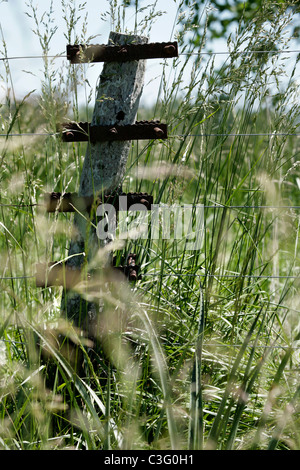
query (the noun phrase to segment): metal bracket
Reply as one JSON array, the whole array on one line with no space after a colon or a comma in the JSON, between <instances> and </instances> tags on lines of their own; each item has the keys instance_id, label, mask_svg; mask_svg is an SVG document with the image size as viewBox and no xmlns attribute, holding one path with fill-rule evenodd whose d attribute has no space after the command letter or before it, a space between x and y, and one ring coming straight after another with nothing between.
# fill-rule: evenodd
<instances>
[{"instance_id":1,"label":"metal bracket","mask_svg":"<svg viewBox=\"0 0 300 470\"><path fill-rule=\"evenodd\" d=\"M128 44L120 46L114 45L85 45L81 44L75 45L67 45L67 59L73 64L103 62L121 62L144 59L167 58L178 57L178 42L164 42L162 43L136 44Z\"/></svg>"},{"instance_id":2,"label":"metal bracket","mask_svg":"<svg viewBox=\"0 0 300 470\"><path fill-rule=\"evenodd\" d=\"M150 139L168 139L167 128L167 124L160 123L160 121L141 121L131 125L98 126L94 126L87 122L78 122L65 123L61 125L62 140L65 142L89 142L93 143L107 141L124 141Z\"/></svg>"},{"instance_id":3,"label":"metal bracket","mask_svg":"<svg viewBox=\"0 0 300 470\"><path fill-rule=\"evenodd\" d=\"M61 286L68 290L74 288L78 283L82 281L82 272L80 268L73 268L66 265L65 262L51 262L49 263L38 263L36 266L36 271L35 275L36 281L36 287L44 288L48 287ZM123 266L113 266L103 269L103 273L105 274L105 282L121 282L126 278L130 281L135 282L142 278L138 274L141 266L136 265L136 254L130 253L127 258L127 265ZM89 281L93 279L93 273L87 273L87 280Z\"/></svg>"},{"instance_id":4,"label":"metal bracket","mask_svg":"<svg viewBox=\"0 0 300 470\"><path fill-rule=\"evenodd\" d=\"M35 275L36 281L36 286L41 288L56 286L63 286L67 289L71 289L73 287L81 281L81 270L77 268L78 269L73 269L62 262L51 262L49 263L38 263L36 266L36 271Z\"/></svg>"},{"instance_id":5,"label":"metal bracket","mask_svg":"<svg viewBox=\"0 0 300 470\"><path fill-rule=\"evenodd\" d=\"M113 205L117 211L130 211L130 207L136 204L144 205L147 210L151 210L151 206L153 203L153 196L146 193L130 193L116 192L115 194L105 195L101 198L92 196L85 197L81 197L74 193L67 193L53 192L44 194L44 201L46 206L46 210L48 213L59 212L73 212L77 211L82 212L90 212L92 208L104 203Z\"/></svg>"}]
</instances>

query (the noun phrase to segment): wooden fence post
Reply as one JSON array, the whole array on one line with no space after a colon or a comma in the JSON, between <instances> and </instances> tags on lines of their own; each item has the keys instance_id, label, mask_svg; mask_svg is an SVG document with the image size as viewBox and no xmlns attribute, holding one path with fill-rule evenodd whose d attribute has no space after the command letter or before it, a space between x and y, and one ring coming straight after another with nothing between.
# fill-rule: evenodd
<instances>
[{"instance_id":1,"label":"wooden fence post","mask_svg":"<svg viewBox=\"0 0 300 470\"><path fill-rule=\"evenodd\" d=\"M105 63L99 78L96 101L91 125L129 125L134 124L144 83L145 60L135 60L137 61L111 62ZM80 181L79 196L103 195L117 190L122 182L131 145L130 141L104 142L88 143ZM76 212L74 222L74 234L70 244L69 257L66 263L67 267L76 270L82 267L85 262L89 261L99 247L96 231L81 214ZM61 313L76 326L88 331L90 325L98 312L95 304L84 300L80 294L64 290L61 303ZM109 45L144 44L148 42L147 38L134 35L127 35L119 33L110 32ZM85 212L84 217L90 217Z\"/></svg>"}]
</instances>

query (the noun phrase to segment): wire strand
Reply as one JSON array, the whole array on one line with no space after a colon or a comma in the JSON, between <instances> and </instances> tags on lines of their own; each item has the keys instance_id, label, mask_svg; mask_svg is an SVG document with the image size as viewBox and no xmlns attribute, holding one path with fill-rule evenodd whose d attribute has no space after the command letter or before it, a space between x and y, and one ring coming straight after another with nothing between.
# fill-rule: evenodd
<instances>
[{"instance_id":1,"label":"wire strand","mask_svg":"<svg viewBox=\"0 0 300 470\"><path fill-rule=\"evenodd\" d=\"M42 206L42 204L35 203L27 204L6 204L0 203L0 207L4 207L23 208L34 207L38 206Z\"/></svg>"},{"instance_id":2,"label":"wire strand","mask_svg":"<svg viewBox=\"0 0 300 470\"><path fill-rule=\"evenodd\" d=\"M259 205L247 206L239 205L233 206L235 205L230 206L220 205L206 205L202 207L204 208L215 209L222 209L226 208L227 209L300 209L300 206L297 205L293 206L277 206ZM199 206L193 205L193 207L197 207Z\"/></svg>"},{"instance_id":3,"label":"wire strand","mask_svg":"<svg viewBox=\"0 0 300 470\"><path fill-rule=\"evenodd\" d=\"M10 60L18 60L37 59L43 59L56 58L54 59L63 58L67 58L67 55L58 54L56 55L39 55L21 56L2 57L0 59L1 61Z\"/></svg>"},{"instance_id":4,"label":"wire strand","mask_svg":"<svg viewBox=\"0 0 300 470\"><path fill-rule=\"evenodd\" d=\"M268 210L277 209L289 209L300 210L300 205L286 205L282 206L278 205L277 206L263 205L255 205L251 206L235 205L228 206L219 204L213 205L203 205L201 203L197 204L185 204L191 208L198 208L199 206L205 209L233 209L231 210L238 209L264 209ZM46 204L39 203L17 204L10 204L0 203L0 207L13 208L17 208L42 207ZM186 206L182 205L180 206L183 208Z\"/></svg>"},{"instance_id":5,"label":"wire strand","mask_svg":"<svg viewBox=\"0 0 300 470\"><path fill-rule=\"evenodd\" d=\"M300 53L300 50L290 50L286 49L288 50L254 50L246 51L248 50L242 51L209 51L193 52L181 53L178 55L183 55L187 56L192 55L227 55L236 54L241 55L262 54L281 54L288 53L286 54L293 53Z\"/></svg>"},{"instance_id":6,"label":"wire strand","mask_svg":"<svg viewBox=\"0 0 300 470\"><path fill-rule=\"evenodd\" d=\"M299 350L300 346L280 345L259 345L247 344L248 349L249 348L256 348L263 349L261 348L274 349L286 349ZM203 346L210 347L232 347L236 348L241 347L244 345L242 344L234 344L212 343L204 343ZM5 339L0 339L1 343L2 342L13 344L17 344L26 345L24 342L15 340Z\"/></svg>"},{"instance_id":7,"label":"wire strand","mask_svg":"<svg viewBox=\"0 0 300 470\"><path fill-rule=\"evenodd\" d=\"M290 50L254 50L246 51L248 50L242 51L210 51L188 52L182 52L177 55L180 56L191 56L210 55L208 56L217 55L231 55L235 54L240 55L263 54L272 54L274 55L300 53L300 50ZM65 54L61 53L62 54L50 55L37 55L19 56L1 57L0 59L1 61L10 60L17 60L40 59L54 59L65 58L69 57Z\"/></svg>"},{"instance_id":8,"label":"wire strand","mask_svg":"<svg viewBox=\"0 0 300 470\"><path fill-rule=\"evenodd\" d=\"M171 135L168 137L178 137L182 138L189 137L246 137L255 136L260 137L258 136L264 137L269 136L273 137L280 136L300 136L300 133L288 133L280 132L282 133L275 132L271 132L269 133L211 133L189 134L181 134Z\"/></svg>"},{"instance_id":9,"label":"wire strand","mask_svg":"<svg viewBox=\"0 0 300 470\"><path fill-rule=\"evenodd\" d=\"M299 137L300 133L288 133L280 132L282 133L274 132L270 132L268 133L210 133L188 134L177 134L167 136L170 138L175 138L198 137L252 137L250 136L257 137L273 137L290 136ZM0 134L0 137L6 138L13 137L43 136L47 137L48 136L60 136L62 132L50 132L38 133L32 132L30 133L4 133ZM76 132L76 130L72 130L72 132Z\"/></svg>"},{"instance_id":10,"label":"wire strand","mask_svg":"<svg viewBox=\"0 0 300 470\"><path fill-rule=\"evenodd\" d=\"M58 132L49 133L43 132L45 133L38 133L33 132L29 133L22 133L4 134L0 134L0 137L6 137L6 138L10 137L14 137L31 136L51 136L60 135L60 133Z\"/></svg>"},{"instance_id":11,"label":"wire strand","mask_svg":"<svg viewBox=\"0 0 300 470\"><path fill-rule=\"evenodd\" d=\"M221 274L199 273L192 274L190 273L165 273L158 272L154 273L142 273L143 277L153 277L157 276L164 277L170 277L174 276L181 277L179 276L192 277L206 277L223 278L236 279L240 278L259 279L300 279L300 274L292 276L290 275L280 275L276 276L272 275L255 275L233 274ZM29 276L16 276L0 277L0 280L13 280L32 279L36 277L34 274Z\"/></svg>"},{"instance_id":12,"label":"wire strand","mask_svg":"<svg viewBox=\"0 0 300 470\"><path fill-rule=\"evenodd\" d=\"M0 277L0 280L17 280L22 279L20 280L27 279L31 279L37 277L33 275L30 276L18 276L12 277L14 276L10 277Z\"/></svg>"},{"instance_id":13,"label":"wire strand","mask_svg":"<svg viewBox=\"0 0 300 470\"><path fill-rule=\"evenodd\" d=\"M219 274L201 273L197 274L181 273L164 273L158 272L160 273L143 273L143 277L152 276L168 277L176 276L199 277L207 277L224 278L237 279L235 278L264 279L300 279L300 273L298 276L280 275L276 276L266 275L254 275L232 274Z\"/></svg>"}]
</instances>

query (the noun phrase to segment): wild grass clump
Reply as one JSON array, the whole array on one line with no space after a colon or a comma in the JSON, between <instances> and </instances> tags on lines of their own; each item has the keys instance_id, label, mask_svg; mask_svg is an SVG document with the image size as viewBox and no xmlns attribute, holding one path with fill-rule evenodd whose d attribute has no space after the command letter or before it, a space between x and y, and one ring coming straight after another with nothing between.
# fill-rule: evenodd
<instances>
[{"instance_id":1,"label":"wild grass clump","mask_svg":"<svg viewBox=\"0 0 300 470\"><path fill-rule=\"evenodd\" d=\"M169 140L133 143L123 184L123 191L145 191L153 195L155 204L171 205L175 211L170 220L170 233L174 235L179 208L191 214L194 230L197 222L196 207L201 208L201 248L194 250L189 249L189 239L136 237L136 223L131 226L132 239L116 241L107 247L121 264L126 253L136 252L143 277L135 284L111 282L111 274L100 272L93 282L81 281L75 291L99 307L102 313L94 319L89 335L60 316L61 287L37 288L34 281L35 263L66 259L73 226L72 215L60 213L45 215L41 200L44 191L77 192L85 144L62 145L56 130L58 121L89 116L93 105L93 86L86 82L87 68L65 65L57 70L55 60L48 58L51 41L57 32L53 2L44 14L29 0L27 8L44 56L44 68L40 95L31 93L21 101L15 100L12 86L1 106L1 121L4 137L1 143L0 244L1 274L0 325L0 446L4 449L288 449L299 449L299 269L299 162L298 139L299 118L298 55L269 52L289 49L289 27L294 17L287 5L280 3L275 10L265 3L251 23L241 23L228 39L229 53L217 67L215 55L205 55L206 6L202 10L203 38L197 49L187 40L194 34L192 3L189 10L179 1L174 35L183 56L163 62L158 98L153 107L139 111L145 119L159 118L169 124ZM136 1L134 10L125 2L110 2L104 18L120 30L126 29L128 15L134 15L135 33L157 20L156 2L145 10ZM62 1L66 40L88 42L88 9L85 1L76 9L74 1ZM9 134L42 131L52 135L11 138ZM9 61L4 60L3 81L11 83ZM79 91L86 86L86 101L80 106ZM93 264L104 258L101 249ZM5 39L2 34L2 52L5 56Z\"/></svg>"}]
</instances>

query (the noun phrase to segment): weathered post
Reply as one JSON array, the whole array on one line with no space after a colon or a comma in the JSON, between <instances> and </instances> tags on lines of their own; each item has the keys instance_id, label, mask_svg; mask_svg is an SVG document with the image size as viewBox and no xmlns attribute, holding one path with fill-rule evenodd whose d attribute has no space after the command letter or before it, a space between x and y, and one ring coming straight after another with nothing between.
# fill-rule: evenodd
<instances>
[{"instance_id":1,"label":"weathered post","mask_svg":"<svg viewBox=\"0 0 300 470\"><path fill-rule=\"evenodd\" d=\"M91 124L100 126L129 125L134 124L144 83L145 60L132 60L121 62L109 62L105 63L99 78L99 82L93 116ZM124 174L131 145L131 141L108 141L104 142L89 142L87 148L80 181L80 186L78 195L83 197L109 194L120 187ZM76 213L74 221L74 232L69 251L69 258L66 263L67 267L75 270L79 269L94 256L96 250L100 247L95 228L91 226L86 219L90 215ZM76 326L88 332L90 326L98 312L95 304L84 300L80 294L64 290L61 305L61 310L64 316ZM148 42L147 38L143 37L111 32L109 39L109 45L144 44Z\"/></svg>"}]
</instances>

